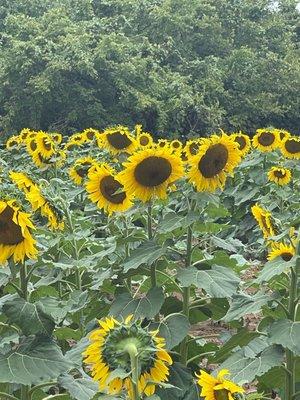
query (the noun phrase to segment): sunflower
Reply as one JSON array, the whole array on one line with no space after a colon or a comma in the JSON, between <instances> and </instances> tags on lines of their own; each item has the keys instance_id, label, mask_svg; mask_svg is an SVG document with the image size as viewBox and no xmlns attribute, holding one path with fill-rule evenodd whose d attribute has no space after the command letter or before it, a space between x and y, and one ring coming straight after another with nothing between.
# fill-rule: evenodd
<instances>
[{"instance_id":1,"label":"sunflower","mask_svg":"<svg viewBox=\"0 0 300 400\"><path fill-rule=\"evenodd\" d=\"M62 141L62 134L55 132L57 133L52 133L51 135L51 139L58 144L60 144Z\"/></svg>"},{"instance_id":2,"label":"sunflower","mask_svg":"<svg viewBox=\"0 0 300 400\"><path fill-rule=\"evenodd\" d=\"M91 372L93 379L99 383L99 389L102 391L106 390L110 394L116 395L125 390L128 394L130 399L133 399L132 381L130 376L132 369L130 357L130 348L134 347L138 356L139 373L138 390L140 394L144 393L147 397L154 394L156 385L168 380L169 370L168 365L172 364L172 359L164 348L165 344L165 340L157 336L157 332L151 332L142 327L136 322L131 322L132 316L128 316L124 323L120 323L112 317L107 318L99 321L100 328L96 329L88 336L91 343L83 353L85 363L91 365ZM123 373L124 378L114 377L114 373L117 369Z\"/></svg>"},{"instance_id":3,"label":"sunflower","mask_svg":"<svg viewBox=\"0 0 300 400\"><path fill-rule=\"evenodd\" d=\"M274 166L268 171L267 177L268 175L268 179L270 182L274 182L277 184L282 186L288 184L291 180L291 171L288 169L282 167L278 167Z\"/></svg>"},{"instance_id":4,"label":"sunflower","mask_svg":"<svg viewBox=\"0 0 300 400\"><path fill-rule=\"evenodd\" d=\"M84 145L87 140L87 138L85 134L83 133L76 133L72 135L71 135L68 142L76 143L77 147L78 146Z\"/></svg>"},{"instance_id":5,"label":"sunflower","mask_svg":"<svg viewBox=\"0 0 300 400\"><path fill-rule=\"evenodd\" d=\"M35 133L35 132L28 128L23 128L25 129L22 129L19 135L20 139L22 142L26 142L26 141L31 134Z\"/></svg>"},{"instance_id":6,"label":"sunflower","mask_svg":"<svg viewBox=\"0 0 300 400\"><path fill-rule=\"evenodd\" d=\"M244 134L240 132L241 133L236 133L231 135L230 137L232 137L235 142L238 143L239 147L239 149L241 152L242 156L244 156L250 151L251 147L251 141L248 135Z\"/></svg>"},{"instance_id":7,"label":"sunflower","mask_svg":"<svg viewBox=\"0 0 300 400\"><path fill-rule=\"evenodd\" d=\"M6 149L10 151L18 148L20 144L20 140L19 136L13 135L6 141Z\"/></svg>"},{"instance_id":8,"label":"sunflower","mask_svg":"<svg viewBox=\"0 0 300 400\"><path fill-rule=\"evenodd\" d=\"M263 233L264 238L266 239L270 237L275 235L275 230L272 223L272 216L270 212L264 209L257 204L256 204L250 208L254 217L258 223Z\"/></svg>"},{"instance_id":9,"label":"sunflower","mask_svg":"<svg viewBox=\"0 0 300 400\"><path fill-rule=\"evenodd\" d=\"M169 144L168 140L164 139L159 139L157 145L155 145L159 148L161 148L168 147L169 145Z\"/></svg>"},{"instance_id":10,"label":"sunflower","mask_svg":"<svg viewBox=\"0 0 300 400\"><path fill-rule=\"evenodd\" d=\"M241 160L241 154L238 148L238 144L233 141L228 135L222 133L222 136L213 135L211 138L205 139L201 142L197 155L190 157L189 163L191 167L188 174L190 182L194 184L198 191L214 191L218 188L223 189L228 174L232 174L234 169L239 163Z\"/></svg>"},{"instance_id":11,"label":"sunflower","mask_svg":"<svg viewBox=\"0 0 300 400\"><path fill-rule=\"evenodd\" d=\"M89 170L92 166L97 164L96 160L90 157L84 157L86 158L81 158L76 160L73 166L69 169L69 174L72 180L78 185L82 184L82 183L84 179L87 175L89 171Z\"/></svg>"},{"instance_id":12,"label":"sunflower","mask_svg":"<svg viewBox=\"0 0 300 400\"><path fill-rule=\"evenodd\" d=\"M99 131L95 129L92 128L88 128L83 131L83 135L84 135L87 141L93 141L94 137L95 139L99 133Z\"/></svg>"},{"instance_id":13,"label":"sunflower","mask_svg":"<svg viewBox=\"0 0 300 400\"><path fill-rule=\"evenodd\" d=\"M116 126L111 128L106 129L101 136L102 144L103 142L103 147L108 149L112 154L119 154L125 152L131 154L136 148L137 144L135 139L130 133L129 128L122 126Z\"/></svg>"},{"instance_id":14,"label":"sunflower","mask_svg":"<svg viewBox=\"0 0 300 400\"><path fill-rule=\"evenodd\" d=\"M42 158L47 160L50 159L55 152L55 147L54 142L51 137L47 134L43 132L39 132L37 136L36 137L37 150L36 150Z\"/></svg>"},{"instance_id":15,"label":"sunflower","mask_svg":"<svg viewBox=\"0 0 300 400\"><path fill-rule=\"evenodd\" d=\"M31 234L31 230L35 229L29 217L29 214L22 212L15 200L3 201L5 200L0 200L0 265L3 264L12 256L15 263L20 262L24 262L25 257L32 259L37 257L36 241Z\"/></svg>"},{"instance_id":16,"label":"sunflower","mask_svg":"<svg viewBox=\"0 0 300 400\"><path fill-rule=\"evenodd\" d=\"M183 146L181 142L182 141L180 141L176 139L177 140L172 140L170 143L170 147L173 151L177 152L181 152Z\"/></svg>"},{"instance_id":17,"label":"sunflower","mask_svg":"<svg viewBox=\"0 0 300 400\"><path fill-rule=\"evenodd\" d=\"M193 156L197 154L199 150L200 142L201 141L197 140L193 139L194 140L188 140L185 145L184 148L184 150L187 156Z\"/></svg>"},{"instance_id":18,"label":"sunflower","mask_svg":"<svg viewBox=\"0 0 300 400\"><path fill-rule=\"evenodd\" d=\"M253 146L259 150L263 152L268 152L272 151L278 147L280 146L280 137L278 131L274 129L258 129L255 134L252 140Z\"/></svg>"},{"instance_id":19,"label":"sunflower","mask_svg":"<svg viewBox=\"0 0 300 400\"><path fill-rule=\"evenodd\" d=\"M279 136L279 137L281 141L291 136L290 132L286 131L288 130L281 129L277 129Z\"/></svg>"},{"instance_id":20,"label":"sunflower","mask_svg":"<svg viewBox=\"0 0 300 400\"><path fill-rule=\"evenodd\" d=\"M11 179L17 186L17 187L25 193L29 192L32 187L36 185L35 184L25 173L19 172L10 171L9 175Z\"/></svg>"},{"instance_id":21,"label":"sunflower","mask_svg":"<svg viewBox=\"0 0 300 400\"><path fill-rule=\"evenodd\" d=\"M282 142L280 146L280 149L283 155L288 158L293 159L300 159L300 138L294 137L290 136L292 137L286 137Z\"/></svg>"},{"instance_id":22,"label":"sunflower","mask_svg":"<svg viewBox=\"0 0 300 400\"><path fill-rule=\"evenodd\" d=\"M33 154L37 149L37 144L36 137L29 137L26 141L26 148L28 153L32 156Z\"/></svg>"},{"instance_id":23,"label":"sunflower","mask_svg":"<svg viewBox=\"0 0 300 400\"><path fill-rule=\"evenodd\" d=\"M280 258L287 262L291 260L291 259L295 254L295 248L291 245L285 245L287 244L280 242L282 243L272 243L271 247L271 251L268 254L268 259L269 261L273 260L278 257L282 257Z\"/></svg>"},{"instance_id":24,"label":"sunflower","mask_svg":"<svg viewBox=\"0 0 300 400\"><path fill-rule=\"evenodd\" d=\"M172 154L171 150L167 148L148 148L140 151L129 157L127 161L123 164L125 169L120 173L120 180L127 192L145 202L146 202L156 196L162 199L166 198L167 194L167 189L177 180L182 177L184 173L183 166L180 156L176 154Z\"/></svg>"},{"instance_id":25,"label":"sunflower","mask_svg":"<svg viewBox=\"0 0 300 400\"><path fill-rule=\"evenodd\" d=\"M86 189L92 202L96 203L98 207L105 210L109 215L115 212L124 212L132 206L132 202L126 191L123 190L123 186L120 182L114 170L106 164L102 164L94 168L91 169L88 174L88 179L86 185Z\"/></svg>"},{"instance_id":26,"label":"sunflower","mask_svg":"<svg viewBox=\"0 0 300 400\"><path fill-rule=\"evenodd\" d=\"M201 396L206 400L234 400L235 398L233 395L237 393L244 393L244 389L231 381L224 378L227 375L231 375L227 369L221 369L216 378L210 375L201 369L200 375L195 375L199 378L198 383L201 388Z\"/></svg>"},{"instance_id":27,"label":"sunflower","mask_svg":"<svg viewBox=\"0 0 300 400\"><path fill-rule=\"evenodd\" d=\"M138 144L139 147L146 148L153 146L153 139L150 133L144 132L142 130L142 126L140 125L136 125L135 129L136 133L136 140Z\"/></svg>"}]
</instances>

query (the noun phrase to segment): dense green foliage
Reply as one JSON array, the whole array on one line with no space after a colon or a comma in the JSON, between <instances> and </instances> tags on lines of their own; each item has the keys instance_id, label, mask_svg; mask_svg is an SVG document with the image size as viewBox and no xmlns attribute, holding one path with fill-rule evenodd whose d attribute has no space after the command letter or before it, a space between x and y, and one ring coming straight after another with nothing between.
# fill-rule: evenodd
<instances>
[{"instance_id":1,"label":"dense green foliage","mask_svg":"<svg viewBox=\"0 0 300 400\"><path fill-rule=\"evenodd\" d=\"M297 134L299 130L299 108L300 66L297 44L299 36L299 13L296 8L297 0L281 0L275 5L269 0L66 0L2 0L0 7L0 130L8 135L26 126L34 129L57 130L67 133L91 126L98 128L121 122L130 125L141 122L147 130L158 134L183 135L203 134L222 128L226 130L245 130L251 133L258 127L272 125L286 128Z\"/></svg>"}]
</instances>

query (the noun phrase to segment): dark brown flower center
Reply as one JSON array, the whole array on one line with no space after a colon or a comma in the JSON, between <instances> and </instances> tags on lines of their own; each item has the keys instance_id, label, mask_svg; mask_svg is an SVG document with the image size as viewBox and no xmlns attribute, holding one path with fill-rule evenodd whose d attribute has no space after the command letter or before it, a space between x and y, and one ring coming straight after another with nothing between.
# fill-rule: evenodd
<instances>
[{"instance_id":1,"label":"dark brown flower center","mask_svg":"<svg viewBox=\"0 0 300 400\"><path fill-rule=\"evenodd\" d=\"M275 135L271 132L262 132L258 138L258 142L263 146L268 146L272 145L275 139Z\"/></svg>"},{"instance_id":2,"label":"dark brown flower center","mask_svg":"<svg viewBox=\"0 0 300 400\"><path fill-rule=\"evenodd\" d=\"M14 212L12 208L8 205L0 215L0 244L7 245L16 245L22 242L24 238L23 239L22 232L20 226L16 224L13 220L13 216Z\"/></svg>"},{"instance_id":3,"label":"dark brown flower center","mask_svg":"<svg viewBox=\"0 0 300 400\"><path fill-rule=\"evenodd\" d=\"M222 390L214 390L214 396L216 400L227 400L229 399L228 394L228 390L224 389L220 389Z\"/></svg>"},{"instance_id":4,"label":"dark brown flower center","mask_svg":"<svg viewBox=\"0 0 300 400\"><path fill-rule=\"evenodd\" d=\"M274 170L274 172L273 172L275 177L281 179L285 177L286 176L286 172L284 171L278 170Z\"/></svg>"},{"instance_id":5,"label":"dark brown flower center","mask_svg":"<svg viewBox=\"0 0 300 400\"><path fill-rule=\"evenodd\" d=\"M82 178L86 176L92 164L90 164L92 163L87 161L79 165L75 168L78 175Z\"/></svg>"},{"instance_id":6,"label":"dark brown flower center","mask_svg":"<svg viewBox=\"0 0 300 400\"><path fill-rule=\"evenodd\" d=\"M198 151L199 147L199 144L195 142L191 143L189 146L189 150L191 155L196 155Z\"/></svg>"},{"instance_id":7,"label":"dark brown flower center","mask_svg":"<svg viewBox=\"0 0 300 400\"><path fill-rule=\"evenodd\" d=\"M13 140L9 142L9 146L16 146L18 144L17 141Z\"/></svg>"},{"instance_id":8,"label":"dark brown flower center","mask_svg":"<svg viewBox=\"0 0 300 400\"><path fill-rule=\"evenodd\" d=\"M111 176L106 176L101 180L100 185L100 189L101 193L105 199L112 203L117 204L122 204L126 197L126 193L125 192L121 192L117 193L115 193L124 187L116 180Z\"/></svg>"},{"instance_id":9,"label":"dark brown flower center","mask_svg":"<svg viewBox=\"0 0 300 400\"><path fill-rule=\"evenodd\" d=\"M176 149L179 148L180 148L180 142L179 141L175 141L172 143L172 147Z\"/></svg>"},{"instance_id":10,"label":"dark brown flower center","mask_svg":"<svg viewBox=\"0 0 300 400\"><path fill-rule=\"evenodd\" d=\"M211 178L219 174L225 167L228 160L228 152L227 147L220 143L214 145L209 148L204 155L200 160L198 164L198 168L202 175L206 178Z\"/></svg>"},{"instance_id":11,"label":"dark brown flower center","mask_svg":"<svg viewBox=\"0 0 300 400\"><path fill-rule=\"evenodd\" d=\"M288 252L285 252L281 254L281 258L285 261L287 262L291 260L293 256L293 254Z\"/></svg>"},{"instance_id":12,"label":"dark brown flower center","mask_svg":"<svg viewBox=\"0 0 300 400\"><path fill-rule=\"evenodd\" d=\"M93 131L89 131L86 133L86 137L90 140L92 140L94 138L95 132Z\"/></svg>"},{"instance_id":13,"label":"dark brown flower center","mask_svg":"<svg viewBox=\"0 0 300 400\"><path fill-rule=\"evenodd\" d=\"M141 136L139 140L141 145L144 146L148 145L149 143L149 138L146 136Z\"/></svg>"},{"instance_id":14,"label":"dark brown flower center","mask_svg":"<svg viewBox=\"0 0 300 400\"><path fill-rule=\"evenodd\" d=\"M285 147L288 152L292 154L295 154L300 152L300 141L299 141L295 139L288 139L285 143Z\"/></svg>"},{"instance_id":15,"label":"dark brown flower center","mask_svg":"<svg viewBox=\"0 0 300 400\"><path fill-rule=\"evenodd\" d=\"M162 157L154 156L150 156L139 163L136 167L134 171L134 175L137 182L143 186L148 187L153 187L158 186L164 183L170 176L172 172L172 166L170 162L166 159Z\"/></svg>"},{"instance_id":16,"label":"dark brown flower center","mask_svg":"<svg viewBox=\"0 0 300 400\"><path fill-rule=\"evenodd\" d=\"M52 148L51 143L47 138L43 138L43 142L42 140L45 149L48 151L50 151Z\"/></svg>"},{"instance_id":17,"label":"dark brown flower center","mask_svg":"<svg viewBox=\"0 0 300 400\"><path fill-rule=\"evenodd\" d=\"M246 139L244 137L240 136L239 136L234 139L236 143L237 142L239 145L239 149L242 150L245 148L246 144Z\"/></svg>"},{"instance_id":18,"label":"dark brown flower center","mask_svg":"<svg viewBox=\"0 0 300 400\"><path fill-rule=\"evenodd\" d=\"M110 144L115 148L118 150L127 149L125 148L129 147L132 142L131 141L127 136L126 134L123 134L119 132L117 132L113 133L107 134L107 139Z\"/></svg>"},{"instance_id":19,"label":"dark brown flower center","mask_svg":"<svg viewBox=\"0 0 300 400\"><path fill-rule=\"evenodd\" d=\"M37 149L37 145L35 140L33 139L32 139L29 144L30 149L33 151L35 151Z\"/></svg>"},{"instance_id":20,"label":"dark brown flower center","mask_svg":"<svg viewBox=\"0 0 300 400\"><path fill-rule=\"evenodd\" d=\"M159 143L159 147L165 147L167 142L164 140L165 141L160 141Z\"/></svg>"}]
</instances>

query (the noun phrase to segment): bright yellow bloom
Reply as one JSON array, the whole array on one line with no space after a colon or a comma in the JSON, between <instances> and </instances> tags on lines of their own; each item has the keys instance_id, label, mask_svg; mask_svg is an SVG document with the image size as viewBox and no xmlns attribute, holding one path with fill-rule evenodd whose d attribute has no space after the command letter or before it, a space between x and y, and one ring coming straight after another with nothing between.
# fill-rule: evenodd
<instances>
[{"instance_id":1,"label":"bright yellow bloom","mask_svg":"<svg viewBox=\"0 0 300 400\"><path fill-rule=\"evenodd\" d=\"M135 127L136 135L136 139L138 147L145 148L152 147L153 145L153 139L150 133L144 132L142 130L142 126L140 125L136 125Z\"/></svg>"},{"instance_id":2,"label":"bright yellow bloom","mask_svg":"<svg viewBox=\"0 0 300 400\"><path fill-rule=\"evenodd\" d=\"M282 167L278 167L274 166L268 171L267 177L268 175L268 180L282 186L288 184L291 180L291 171L288 169Z\"/></svg>"},{"instance_id":3,"label":"bright yellow bloom","mask_svg":"<svg viewBox=\"0 0 300 400\"><path fill-rule=\"evenodd\" d=\"M270 237L275 235L275 230L272 223L272 216L270 212L262 208L257 204L256 204L250 208L254 217L258 223L263 233L264 238L266 239Z\"/></svg>"},{"instance_id":4,"label":"bright yellow bloom","mask_svg":"<svg viewBox=\"0 0 300 400\"><path fill-rule=\"evenodd\" d=\"M83 131L83 135L85 136L86 140L87 141L91 141L95 138L97 138L97 136L99 133L99 131L95 129L91 128L88 128Z\"/></svg>"},{"instance_id":5,"label":"bright yellow bloom","mask_svg":"<svg viewBox=\"0 0 300 400\"><path fill-rule=\"evenodd\" d=\"M154 148L145 149L137 152L128 158L128 159L124 164L124 169L119 175L121 183L123 184L126 192L145 202L146 202L155 197L163 199L166 198L168 188L175 182L182 177L184 173L183 166L180 156L172 153L170 149L165 147L163 148L154 147Z\"/></svg>"},{"instance_id":6,"label":"bright yellow bloom","mask_svg":"<svg viewBox=\"0 0 300 400\"><path fill-rule=\"evenodd\" d=\"M268 260L270 261L277 258L277 257L281 257L286 262L291 260L291 259L295 254L295 248L291 245L285 245L287 244L281 242L279 243L273 242L271 246L271 251L269 251L268 256Z\"/></svg>"},{"instance_id":7,"label":"bright yellow bloom","mask_svg":"<svg viewBox=\"0 0 300 400\"><path fill-rule=\"evenodd\" d=\"M2 265L11 257L13 257L14 262L24 262L25 257L32 259L36 259L38 252L35 239L32 237L31 232L35 228L30 219L30 215L21 211L20 208L15 200L3 201L5 200L0 200L0 265Z\"/></svg>"},{"instance_id":8,"label":"bright yellow bloom","mask_svg":"<svg viewBox=\"0 0 300 400\"><path fill-rule=\"evenodd\" d=\"M198 383L201 388L201 396L204 397L204 400L234 400L233 395L237 393L244 393L244 389L231 381L224 378L226 375L230 375L229 371L223 368L218 374L216 378L202 370L201 370L199 375L195 375L199 378Z\"/></svg>"},{"instance_id":9,"label":"bright yellow bloom","mask_svg":"<svg viewBox=\"0 0 300 400\"><path fill-rule=\"evenodd\" d=\"M280 146L281 141L280 138L278 131L274 129L258 129L255 134L252 140L253 146L254 147L263 152L268 152L272 151Z\"/></svg>"},{"instance_id":10,"label":"bright yellow bloom","mask_svg":"<svg viewBox=\"0 0 300 400\"><path fill-rule=\"evenodd\" d=\"M131 135L129 129L123 126L117 126L110 128L106 129L101 136L101 142L104 148L108 149L112 154L119 154L125 152L130 154L136 149L137 145L135 138Z\"/></svg>"},{"instance_id":11,"label":"bright yellow bloom","mask_svg":"<svg viewBox=\"0 0 300 400\"><path fill-rule=\"evenodd\" d=\"M189 158L190 169L188 176L191 183L193 183L198 191L206 191L213 192L218 188L223 189L228 175L232 175L235 168L241 161L241 153L238 149L238 143L234 142L228 135L222 133L222 136L213 135L212 137L202 140L198 150L197 154Z\"/></svg>"},{"instance_id":12,"label":"bright yellow bloom","mask_svg":"<svg viewBox=\"0 0 300 400\"><path fill-rule=\"evenodd\" d=\"M12 136L6 141L6 149L10 151L19 147L20 143L20 141L19 136L14 136L16 135Z\"/></svg>"},{"instance_id":13,"label":"bright yellow bloom","mask_svg":"<svg viewBox=\"0 0 300 400\"><path fill-rule=\"evenodd\" d=\"M283 155L288 158L293 159L300 159L300 139L299 137L295 137L289 136L291 137L287 137L281 142L280 149Z\"/></svg>"},{"instance_id":14,"label":"bright yellow bloom","mask_svg":"<svg viewBox=\"0 0 300 400\"><path fill-rule=\"evenodd\" d=\"M87 175L91 167L97 165L97 161L94 159L90 157L86 157L78 159L77 159L74 164L69 170L69 174L72 180L78 185L82 184L82 183L84 179Z\"/></svg>"},{"instance_id":15,"label":"bright yellow bloom","mask_svg":"<svg viewBox=\"0 0 300 400\"><path fill-rule=\"evenodd\" d=\"M248 135L244 134L241 132L233 134L229 137L232 137L234 141L238 143L239 147L239 149L241 152L242 156L244 156L250 151L251 147L251 141Z\"/></svg>"}]
</instances>

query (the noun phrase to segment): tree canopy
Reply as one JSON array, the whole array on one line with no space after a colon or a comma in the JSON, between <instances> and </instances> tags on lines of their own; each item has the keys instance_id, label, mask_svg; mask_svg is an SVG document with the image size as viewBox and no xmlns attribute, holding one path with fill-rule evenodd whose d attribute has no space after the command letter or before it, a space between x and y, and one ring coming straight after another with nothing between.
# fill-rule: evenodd
<instances>
[{"instance_id":1,"label":"tree canopy","mask_svg":"<svg viewBox=\"0 0 300 400\"><path fill-rule=\"evenodd\" d=\"M25 127L69 133L89 127L101 128L118 123L131 126L141 122L145 129L158 135L203 135L221 128L228 131L243 130L250 133L259 127L271 125L288 129L299 135L300 126L299 111L300 107L299 14L296 0L269 1L271 0L66 0L2 0L0 7L0 131L8 135Z\"/></svg>"}]
</instances>

